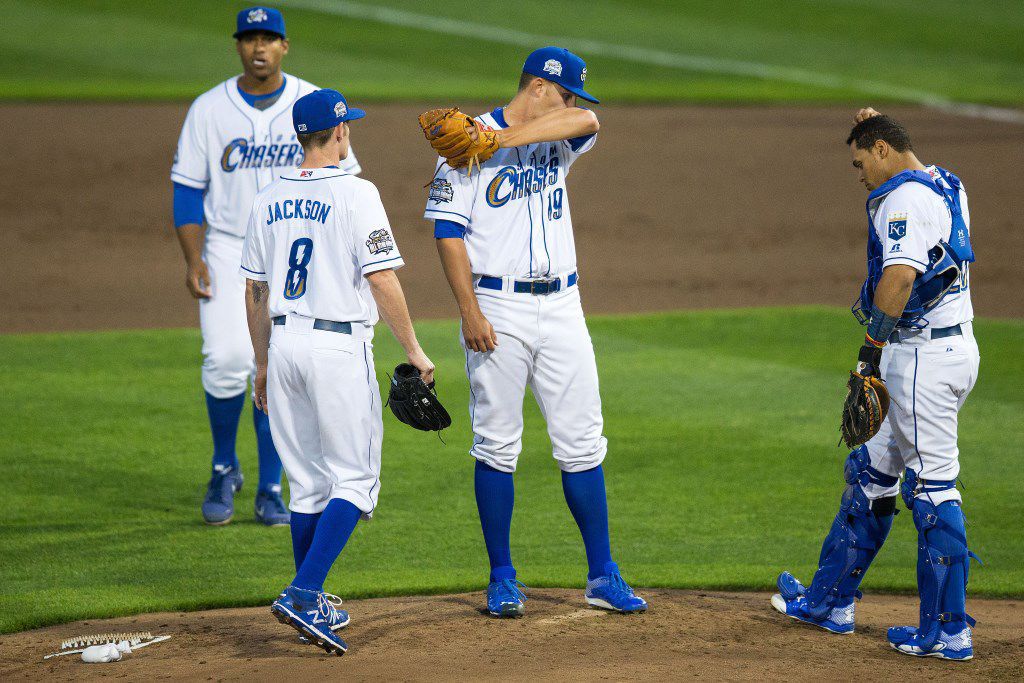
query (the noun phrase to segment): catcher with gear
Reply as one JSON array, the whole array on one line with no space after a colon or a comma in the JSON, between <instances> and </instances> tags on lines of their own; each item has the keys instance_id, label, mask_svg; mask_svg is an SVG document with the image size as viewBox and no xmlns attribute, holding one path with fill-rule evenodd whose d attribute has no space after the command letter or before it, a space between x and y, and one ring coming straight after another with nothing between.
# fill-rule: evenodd
<instances>
[{"instance_id":1,"label":"catcher with gear","mask_svg":"<svg viewBox=\"0 0 1024 683\"><path fill-rule=\"evenodd\" d=\"M436 394L434 382L425 383L416 367L406 362L397 366L391 379L388 399L387 403L398 420L421 431L440 431L452 425L450 415L441 403Z\"/></svg>"}]
</instances>

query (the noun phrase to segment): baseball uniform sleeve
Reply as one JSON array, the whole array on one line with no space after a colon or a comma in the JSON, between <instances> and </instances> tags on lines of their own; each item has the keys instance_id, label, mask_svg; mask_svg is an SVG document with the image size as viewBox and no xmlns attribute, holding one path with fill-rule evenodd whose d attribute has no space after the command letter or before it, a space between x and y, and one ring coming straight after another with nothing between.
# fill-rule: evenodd
<instances>
[{"instance_id":1,"label":"baseball uniform sleeve","mask_svg":"<svg viewBox=\"0 0 1024 683\"><path fill-rule=\"evenodd\" d=\"M260 229L258 211L259 202L255 201L251 209L245 238L244 237L240 274L245 278L264 282L269 280L266 265L266 254L263 233Z\"/></svg>"},{"instance_id":2,"label":"baseball uniform sleeve","mask_svg":"<svg viewBox=\"0 0 1024 683\"><path fill-rule=\"evenodd\" d=\"M202 121L203 117L197 102L193 104L186 117L179 139L171 172L172 181L179 184L202 190L206 188L210 180L207 154L206 131Z\"/></svg>"},{"instance_id":3,"label":"baseball uniform sleeve","mask_svg":"<svg viewBox=\"0 0 1024 683\"><path fill-rule=\"evenodd\" d=\"M892 192L878 209L882 219L880 235L883 246L883 267L898 264L908 265L923 273L928 267L928 252L938 243L942 236L941 228L937 219L940 213L932 201L932 196L940 203L939 198L926 188L917 183L911 182L903 185ZM944 204L941 213L945 214Z\"/></svg>"},{"instance_id":4,"label":"baseball uniform sleeve","mask_svg":"<svg viewBox=\"0 0 1024 683\"><path fill-rule=\"evenodd\" d=\"M363 275L386 269L397 269L404 265L391 229L390 223L376 187L368 182L360 191L352 208L351 221L353 244L353 252Z\"/></svg>"},{"instance_id":5,"label":"baseball uniform sleeve","mask_svg":"<svg viewBox=\"0 0 1024 683\"><path fill-rule=\"evenodd\" d=\"M424 217L428 220L435 221L443 220L458 224L465 228L469 227L474 195L472 180L466 172L451 168L439 156L435 177L430 184Z\"/></svg>"}]
</instances>

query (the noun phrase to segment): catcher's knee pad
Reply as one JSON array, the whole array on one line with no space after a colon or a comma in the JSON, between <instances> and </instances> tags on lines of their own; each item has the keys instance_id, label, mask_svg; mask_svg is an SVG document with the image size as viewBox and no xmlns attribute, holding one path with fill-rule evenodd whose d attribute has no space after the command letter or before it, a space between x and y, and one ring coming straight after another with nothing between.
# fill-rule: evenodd
<instances>
[{"instance_id":1,"label":"catcher's knee pad","mask_svg":"<svg viewBox=\"0 0 1024 683\"><path fill-rule=\"evenodd\" d=\"M918 552L917 573L920 598L920 623L918 634L922 641L919 646L927 650L934 646L944 624L958 632L962 630L964 623L974 626L975 622L965 611L966 592L970 558L978 559L967 547L964 516L959 501L948 501L935 505L921 498L911 498L914 522L918 532Z\"/></svg>"},{"instance_id":2,"label":"catcher's knee pad","mask_svg":"<svg viewBox=\"0 0 1024 683\"><path fill-rule=\"evenodd\" d=\"M807 591L808 605L813 616L821 617L833 608L846 606L860 596L859 586L868 568L889 534L896 511L895 506L896 496L879 498L872 501L865 494L862 484L863 477L883 478L883 485L895 485L896 479L875 471L868 465L866 448L862 446L850 453L845 468L847 487L842 496L840 508L824 541L819 559L819 566Z\"/></svg>"}]
</instances>

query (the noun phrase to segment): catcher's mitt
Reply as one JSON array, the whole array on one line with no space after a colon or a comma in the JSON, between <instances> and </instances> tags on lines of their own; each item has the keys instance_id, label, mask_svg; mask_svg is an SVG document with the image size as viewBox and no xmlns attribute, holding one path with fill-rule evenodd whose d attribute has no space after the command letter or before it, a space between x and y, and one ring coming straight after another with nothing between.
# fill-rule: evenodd
<instances>
[{"instance_id":1,"label":"catcher's mitt","mask_svg":"<svg viewBox=\"0 0 1024 683\"><path fill-rule=\"evenodd\" d=\"M434 383L427 385L422 379L419 371L412 364L404 363L397 366L390 383L389 395L387 403L398 420L419 430L426 431L439 431L452 425L450 415L439 401L434 390Z\"/></svg>"},{"instance_id":2,"label":"catcher's mitt","mask_svg":"<svg viewBox=\"0 0 1024 683\"><path fill-rule=\"evenodd\" d=\"M496 132L472 119L457 108L444 108L430 110L419 115L418 119L425 136L439 156L444 157L452 168L468 167L470 174L474 161L478 167L495 153L499 146ZM478 134L475 141L471 133L475 129Z\"/></svg>"},{"instance_id":3,"label":"catcher's mitt","mask_svg":"<svg viewBox=\"0 0 1024 683\"><path fill-rule=\"evenodd\" d=\"M848 393L843 406L841 429L842 439L849 448L854 448L866 442L878 432L891 404L889 393L883 381L878 377L851 372L848 384Z\"/></svg>"}]
</instances>

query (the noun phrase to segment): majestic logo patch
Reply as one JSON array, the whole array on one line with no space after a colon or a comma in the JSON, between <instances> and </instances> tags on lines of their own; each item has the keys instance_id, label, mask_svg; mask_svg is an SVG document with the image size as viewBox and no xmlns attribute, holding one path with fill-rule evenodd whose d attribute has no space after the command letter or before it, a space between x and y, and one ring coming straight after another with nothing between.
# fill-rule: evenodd
<instances>
[{"instance_id":1,"label":"majestic logo patch","mask_svg":"<svg viewBox=\"0 0 1024 683\"><path fill-rule=\"evenodd\" d=\"M392 236L388 230L384 229L379 229L370 233L369 238L365 243L371 254L387 254L395 248Z\"/></svg>"},{"instance_id":2,"label":"majestic logo patch","mask_svg":"<svg viewBox=\"0 0 1024 683\"><path fill-rule=\"evenodd\" d=\"M581 82L585 82L587 75L587 71L586 67L584 67L581 73Z\"/></svg>"},{"instance_id":3,"label":"majestic logo patch","mask_svg":"<svg viewBox=\"0 0 1024 683\"><path fill-rule=\"evenodd\" d=\"M543 71L559 77L562 75L562 64L558 60L552 59L548 59L543 67Z\"/></svg>"},{"instance_id":4,"label":"majestic logo patch","mask_svg":"<svg viewBox=\"0 0 1024 683\"><path fill-rule=\"evenodd\" d=\"M251 10L250 10L247 16L247 23L261 23L267 21L268 15L264 9L260 8L256 8Z\"/></svg>"},{"instance_id":5,"label":"majestic logo patch","mask_svg":"<svg viewBox=\"0 0 1024 683\"><path fill-rule=\"evenodd\" d=\"M447 203L452 201L454 193L451 183L447 180L441 178L437 178L429 185L429 201L437 203Z\"/></svg>"},{"instance_id":6,"label":"majestic logo patch","mask_svg":"<svg viewBox=\"0 0 1024 683\"><path fill-rule=\"evenodd\" d=\"M907 217L907 213L891 213L888 218L888 236L890 240L898 241L906 235Z\"/></svg>"},{"instance_id":7,"label":"majestic logo patch","mask_svg":"<svg viewBox=\"0 0 1024 683\"><path fill-rule=\"evenodd\" d=\"M336 117L341 117L347 114L347 108L344 102L338 101L334 107L334 112Z\"/></svg>"}]
</instances>

